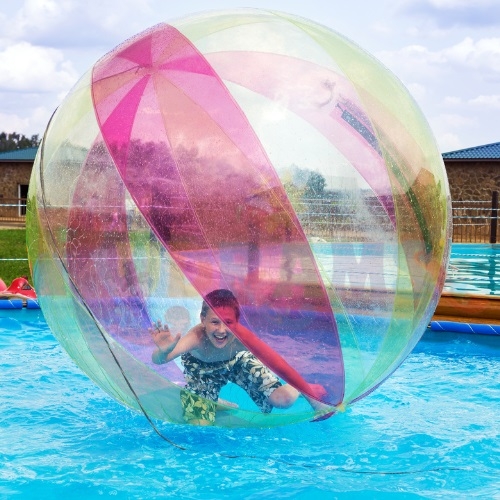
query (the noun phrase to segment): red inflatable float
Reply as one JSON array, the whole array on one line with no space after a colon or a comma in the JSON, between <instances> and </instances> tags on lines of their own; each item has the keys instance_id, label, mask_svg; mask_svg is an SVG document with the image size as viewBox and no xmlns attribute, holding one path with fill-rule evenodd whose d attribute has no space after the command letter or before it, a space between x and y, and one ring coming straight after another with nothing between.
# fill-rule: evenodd
<instances>
[{"instance_id":1,"label":"red inflatable float","mask_svg":"<svg viewBox=\"0 0 500 500\"><path fill-rule=\"evenodd\" d=\"M4 297L9 298L36 299L37 295L34 289L24 277L20 277L13 280L9 287L5 287L5 283L0 279L0 298Z\"/></svg>"}]
</instances>

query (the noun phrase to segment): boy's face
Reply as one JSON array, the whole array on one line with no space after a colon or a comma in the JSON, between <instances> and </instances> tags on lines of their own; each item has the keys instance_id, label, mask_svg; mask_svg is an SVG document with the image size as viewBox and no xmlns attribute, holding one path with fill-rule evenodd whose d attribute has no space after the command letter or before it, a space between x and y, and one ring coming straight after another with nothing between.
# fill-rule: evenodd
<instances>
[{"instance_id":1,"label":"boy's face","mask_svg":"<svg viewBox=\"0 0 500 500\"><path fill-rule=\"evenodd\" d=\"M222 348L234 341L234 336L229 329L230 328L237 323L236 314L235 310L230 307L220 307L213 310L209 309L205 317L201 316L201 321L205 329L206 335L212 345L218 348Z\"/></svg>"}]
</instances>

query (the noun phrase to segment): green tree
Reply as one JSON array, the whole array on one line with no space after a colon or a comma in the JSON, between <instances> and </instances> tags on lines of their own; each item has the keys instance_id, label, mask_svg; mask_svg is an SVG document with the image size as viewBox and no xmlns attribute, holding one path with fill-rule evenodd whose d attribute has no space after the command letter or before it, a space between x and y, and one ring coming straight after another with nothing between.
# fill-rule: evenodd
<instances>
[{"instance_id":1,"label":"green tree","mask_svg":"<svg viewBox=\"0 0 500 500\"><path fill-rule=\"evenodd\" d=\"M17 150L24 149L32 147L36 147L39 145L40 141L38 134L34 135L29 138L21 134L15 132L11 133L1 132L0 135L0 152L12 151Z\"/></svg>"},{"instance_id":2,"label":"green tree","mask_svg":"<svg viewBox=\"0 0 500 500\"><path fill-rule=\"evenodd\" d=\"M316 172L311 172L306 183L304 195L307 197L319 197L323 196L325 191L326 181L324 177L320 174Z\"/></svg>"}]
</instances>

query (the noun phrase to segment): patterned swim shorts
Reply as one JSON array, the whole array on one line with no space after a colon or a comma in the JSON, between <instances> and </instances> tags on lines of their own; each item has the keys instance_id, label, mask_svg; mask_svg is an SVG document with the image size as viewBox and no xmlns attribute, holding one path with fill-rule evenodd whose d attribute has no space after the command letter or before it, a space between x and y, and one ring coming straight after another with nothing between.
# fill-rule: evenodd
<instances>
[{"instance_id":1,"label":"patterned swim shorts","mask_svg":"<svg viewBox=\"0 0 500 500\"><path fill-rule=\"evenodd\" d=\"M249 351L240 351L231 360L215 362L204 362L187 353L181 356L186 382L186 387L181 393L181 402L184 409L184 417L186 421L202 419L214 423L215 419L216 404L220 391L228 382L232 382L243 388L257 405L265 413L269 413L273 408L267 400L274 390L282 385L278 378Z\"/></svg>"}]
</instances>

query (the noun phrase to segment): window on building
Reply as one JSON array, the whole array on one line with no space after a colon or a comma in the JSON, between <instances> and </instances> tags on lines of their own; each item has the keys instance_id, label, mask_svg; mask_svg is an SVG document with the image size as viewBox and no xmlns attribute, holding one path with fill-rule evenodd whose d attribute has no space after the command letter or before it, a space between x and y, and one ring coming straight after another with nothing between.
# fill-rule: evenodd
<instances>
[{"instance_id":1,"label":"window on building","mask_svg":"<svg viewBox=\"0 0 500 500\"><path fill-rule=\"evenodd\" d=\"M25 216L26 214L26 202L28 195L28 185L20 184L18 186L18 215L21 216Z\"/></svg>"}]
</instances>

